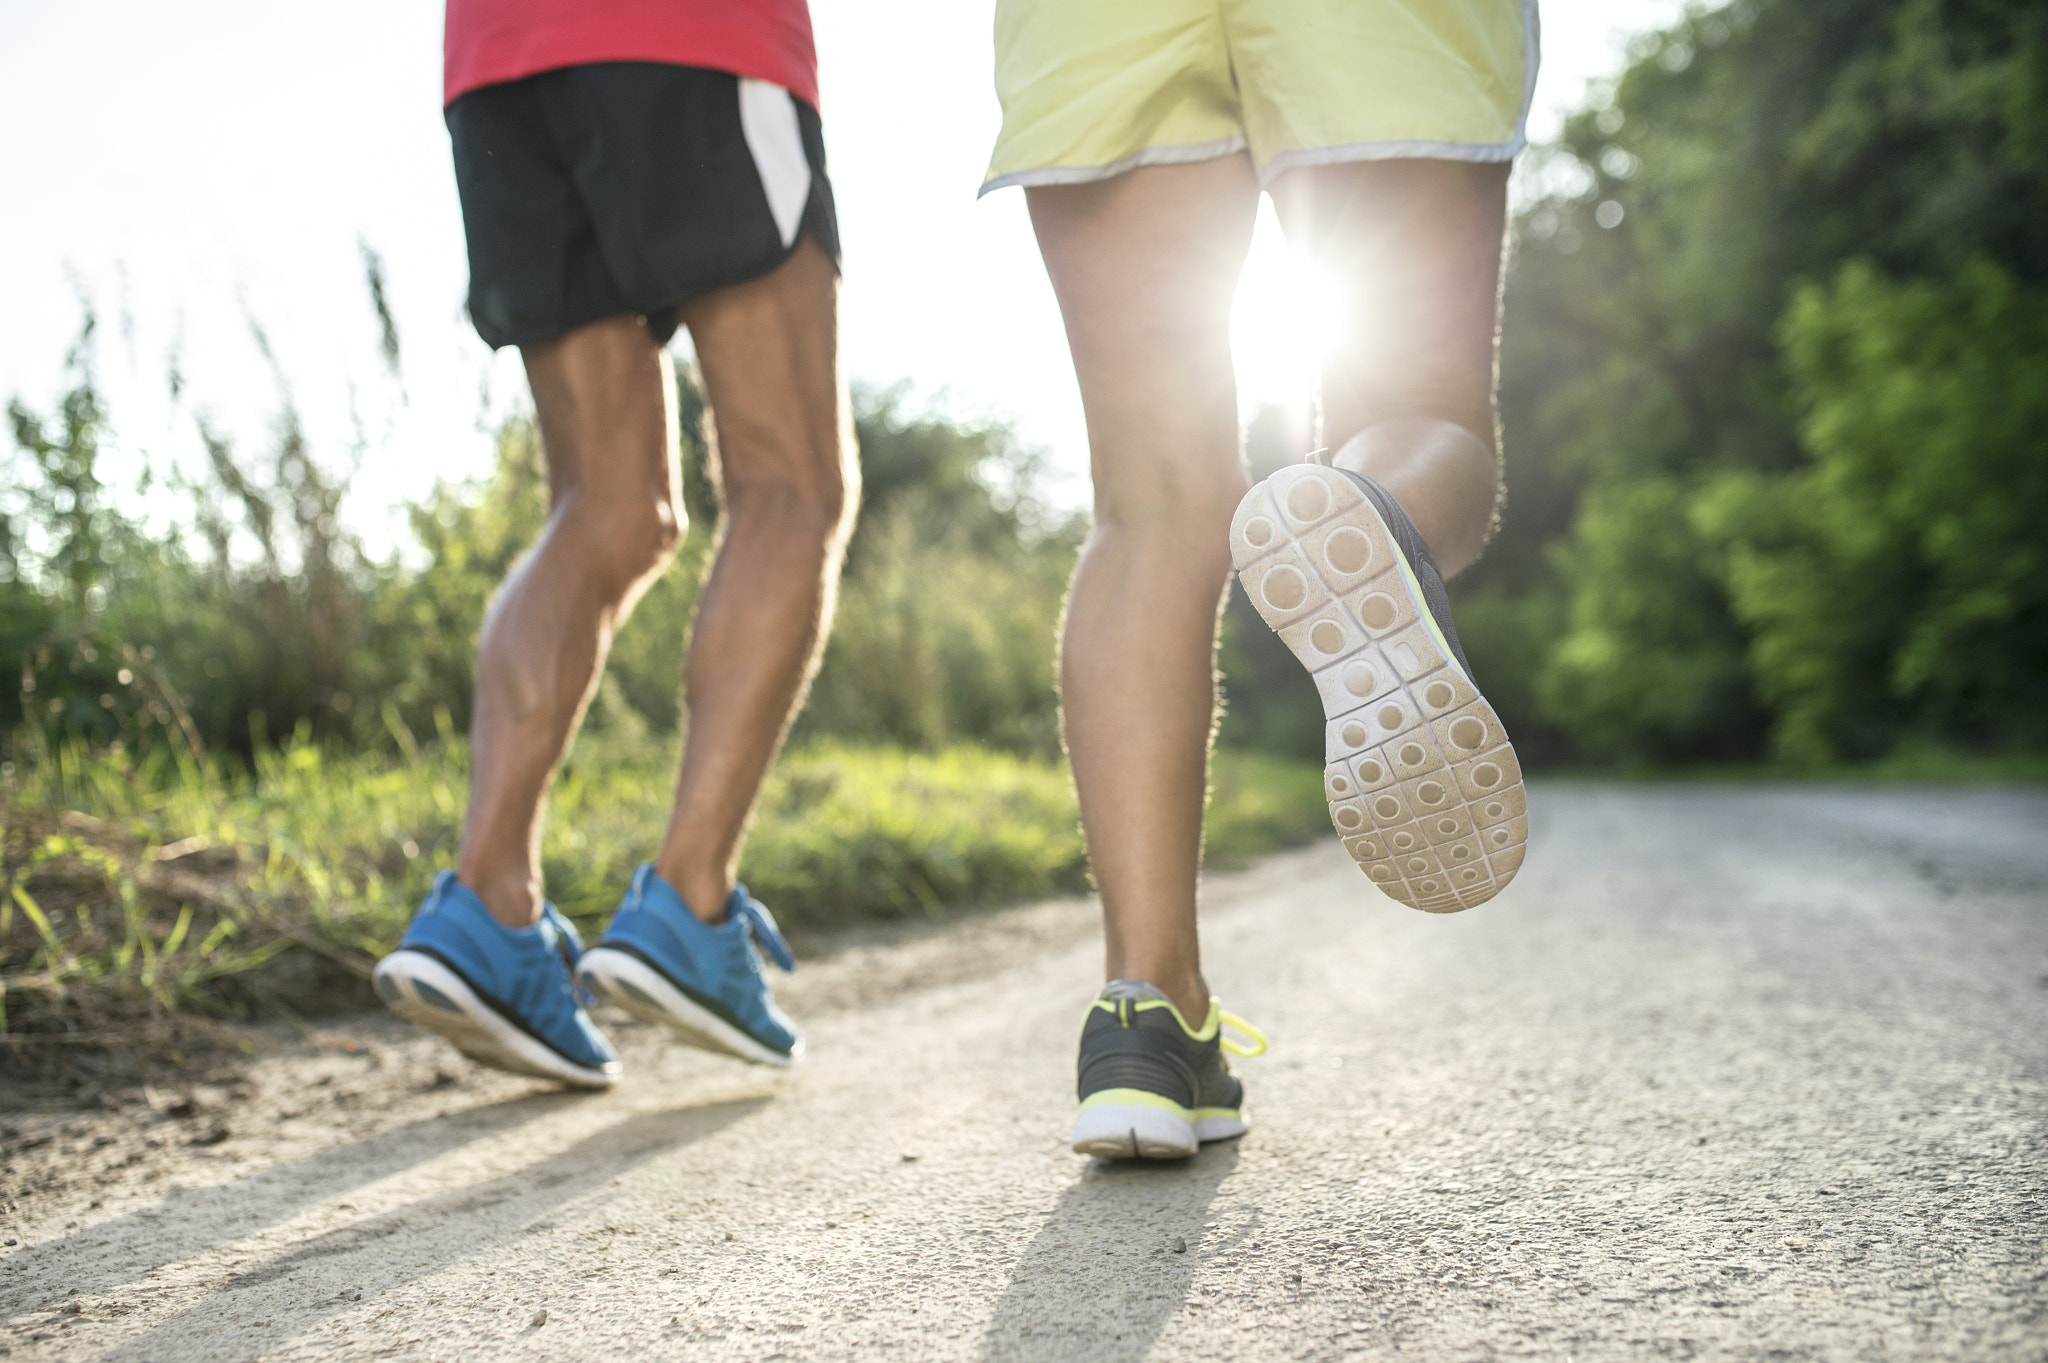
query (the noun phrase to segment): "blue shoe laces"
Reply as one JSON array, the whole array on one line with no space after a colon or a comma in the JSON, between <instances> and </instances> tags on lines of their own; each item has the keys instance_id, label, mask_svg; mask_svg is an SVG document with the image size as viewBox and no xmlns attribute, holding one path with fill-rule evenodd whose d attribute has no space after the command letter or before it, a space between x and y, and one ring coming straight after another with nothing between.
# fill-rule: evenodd
<instances>
[{"instance_id":1,"label":"blue shoe laces","mask_svg":"<svg viewBox=\"0 0 2048 1363\"><path fill-rule=\"evenodd\" d=\"M729 917L736 917L744 926L748 934L773 963L787 974L795 970L794 956L769 909L752 896L743 883L736 883L727 905ZM626 905L637 910L643 902L648 879L656 875L654 864L646 861L637 868L630 884Z\"/></svg>"},{"instance_id":2,"label":"blue shoe laces","mask_svg":"<svg viewBox=\"0 0 2048 1363\"><path fill-rule=\"evenodd\" d=\"M754 940L775 964L786 973L792 973L796 967L793 953L780 932L771 912L748 892L744 884L737 884L728 905L729 912L738 915Z\"/></svg>"},{"instance_id":3,"label":"blue shoe laces","mask_svg":"<svg viewBox=\"0 0 2048 1363\"><path fill-rule=\"evenodd\" d=\"M542 918L554 927L556 934L556 945L565 962L571 984L572 993L579 1005L587 1009L595 1006L598 1000L595 993L582 984L577 967L585 950L580 933L571 920L561 913L551 901L544 901Z\"/></svg>"}]
</instances>

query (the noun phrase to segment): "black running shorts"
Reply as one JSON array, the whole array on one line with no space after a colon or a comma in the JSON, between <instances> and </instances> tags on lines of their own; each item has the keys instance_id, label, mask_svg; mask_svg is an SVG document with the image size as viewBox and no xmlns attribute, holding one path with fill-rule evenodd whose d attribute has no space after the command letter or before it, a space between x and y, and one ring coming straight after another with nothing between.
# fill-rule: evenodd
<instances>
[{"instance_id":1,"label":"black running shorts","mask_svg":"<svg viewBox=\"0 0 2048 1363\"><path fill-rule=\"evenodd\" d=\"M641 315L659 342L674 334L678 306L697 296L769 273L786 261L807 229L837 263L840 248L819 118L813 109L773 83L695 67L633 62L570 67L468 92L446 109L471 266L469 313L481 337L493 347L544 342L591 321L623 314Z\"/></svg>"}]
</instances>

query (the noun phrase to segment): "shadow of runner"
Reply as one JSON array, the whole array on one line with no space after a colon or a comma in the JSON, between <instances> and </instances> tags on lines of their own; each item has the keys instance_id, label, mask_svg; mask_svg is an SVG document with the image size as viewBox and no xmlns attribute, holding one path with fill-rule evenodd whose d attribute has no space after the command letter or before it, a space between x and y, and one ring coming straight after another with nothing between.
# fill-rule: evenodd
<instances>
[{"instance_id":1,"label":"shadow of runner","mask_svg":"<svg viewBox=\"0 0 2048 1363\"><path fill-rule=\"evenodd\" d=\"M110 1358L254 1357L312 1333L332 1315L358 1306L340 1293L360 1289L365 1298L447 1270L481 1250L547 1227L529 1224L536 1218L656 1156L710 1136L772 1101L771 1095L759 1095L645 1113L617 1122L535 1165L489 1181L425 1197L400 1208L313 1237L255 1267L225 1275L210 1287L203 1300L108 1350ZM289 1301L260 1290L289 1283ZM244 1319L260 1310L266 1317L251 1324Z\"/></svg>"},{"instance_id":2,"label":"shadow of runner","mask_svg":"<svg viewBox=\"0 0 2048 1363\"><path fill-rule=\"evenodd\" d=\"M1065 1192L1047 1222L1022 1255L984 1334L982 1356L994 1363L1041 1359L1137 1360L1146 1356L1169 1321L1181 1310L1204 1251L1214 1253L1219 1236L1203 1231L1209 1208L1239 1159L1236 1140L1210 1145L1186 1161L1092 1161L1078 1181Z\"/></svg>"},{"instance_id":3,"label":"shadow of runner","mask_svg":"<svg viewBox=\"0 0 2048 1363\"><path fill-rule=\"evenodd\" d=\"M584 1100L588 1095L563 1090L532 1093L455 1113L425 1118L322 1151L296 1163L271 1166L225 1186L168 1190L156 1203L17 1252L8 1259L12 1279L0 1295L0 1313L16 1313L50 1292L53 1272L61 1281L61 1291L94 1294L125 1284L160 1265L190 1258L220 1241L240 1239L294 1215L307 1206L421 1164L472 1141L493 1136Z\"/></svg>"}]
</instances>

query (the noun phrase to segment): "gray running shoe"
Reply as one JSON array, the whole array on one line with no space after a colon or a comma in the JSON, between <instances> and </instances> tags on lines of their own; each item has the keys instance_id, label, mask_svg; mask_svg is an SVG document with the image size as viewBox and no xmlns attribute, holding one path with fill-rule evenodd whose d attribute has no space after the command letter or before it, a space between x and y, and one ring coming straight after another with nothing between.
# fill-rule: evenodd
<instances>
[{"instance_id":1,"label":"gray running shoe","mask_svg":"<svg viewBox=\"0 0 2048 1363\"><path fill-rule=\"evenodd\" d=\"M1326 792L1334 824L1350 853L1376 886L1394 899L1431 912L1452 912L1488 901L1512 880L1524 858L1528 822L1521 769L1499 719L1475 685L1456 638L1444 585L1427 545L1399 503L1372 479L1310 463L1283 468L1248 492L1231 527L1233 559L1251 603L1312 674L1326 712Z\"/></svg>"},{"instance_id":2,"label":"gray running shoe","mask_svg":"<svg viewBox=\"0 0 2048 1363\"><path fill-rule=\"evenodd\" d=\"M1242 1084L1231 1072L1222 1052L1251 1056L1266 1050L1265 1036L1212 1001L1202 1029L1191 1029L1163 992L1142 981L1122 980L1109 983L1092 1005L1082 1031L1078 1068L1079 1109L1070 1140L1075 1153L1110 1158L1183 1158L1194 1154L1202 1142L1238 1137L1247 1130ZM1249 1045L1223 1034L1225 1025L1247 1038Z\"/></svg>"}]
</instances>

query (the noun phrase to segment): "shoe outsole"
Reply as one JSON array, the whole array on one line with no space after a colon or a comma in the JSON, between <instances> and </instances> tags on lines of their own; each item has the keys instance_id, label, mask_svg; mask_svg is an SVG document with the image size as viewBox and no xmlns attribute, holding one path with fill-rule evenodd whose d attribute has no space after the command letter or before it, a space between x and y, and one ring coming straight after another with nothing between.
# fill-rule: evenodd
<instances>
[{"instance_id":1,"label":"shoe outsole","mask_svg":"<svg viewBox=\"0 0 2048 1363\"><path fill-rule=\"evenodd\" d=\"M1080 1110L1069 1138L1074 1153L1108 1159L1177 1159L1191 1157L1203 1143L1240 1137L1249 1129L1242 1115L1201 1117L1192 1121L1176 1112L1140 1105L1105 1104Z\"/></svg>"},{"instance_id":2,"label":"shoe outsole","mask_svg":"<svg viewBox=\"0 0 2048 1363\"><path fill-rule=\"evenodd\" d=\"M482 1065L514 1073L546 1078L589 1089L608 1089L617 1082L621 1067L616 1061L595 1069L567 1059L513 1023L484 1001L458 973L430 955L401 948L383 959L373 973L373 988L396 1015L444 1037L459 1051Z\"/></svg>"},{"instance_id":3,"label":"shoe outsole","mask_svg":"<svg viewBox=\"0 0 2048 1363\"><path fill-rule=\"evenodd\" d=\"M638 1018L668 1028L683 1044L776 1067L790 1067L804 1050L801 1038L788 1055L764 1045L676 989L663 975L633 955L599 946L586 952L579 965L578 980L596 996Z\"/></svg>"},{"instance_id":4,"label":"shoe outsole","mask_svg":"<svg viewBox=\"0 0 2048 1363\"><path fill-rule=\"evenodd\" d=\"M1349 477L1325 466L1297 465L1280 470L1248 492L1235 514L1231 534L1233 561L1252 605L1314 677L1326 714L1326 789L1333 825L1368 878L1391 898L1429 912L1454 912L1486 902L1513 880L1527 849L1526 801L1521 769L1496 713L1456 663L1383 519Z\"/></svg>"}]
</instances>

